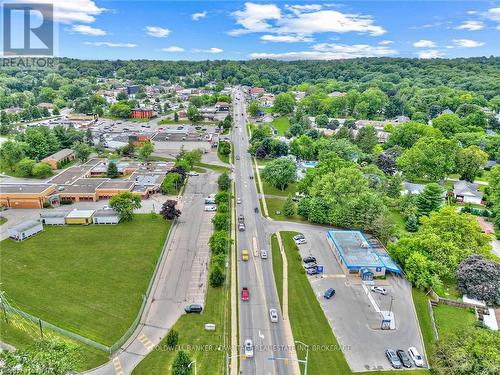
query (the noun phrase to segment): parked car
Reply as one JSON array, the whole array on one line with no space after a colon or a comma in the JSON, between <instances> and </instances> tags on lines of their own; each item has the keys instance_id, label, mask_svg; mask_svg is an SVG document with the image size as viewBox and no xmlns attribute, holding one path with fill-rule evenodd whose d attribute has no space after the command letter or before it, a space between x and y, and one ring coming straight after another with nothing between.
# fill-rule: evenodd
<instances>
[{"instance_id":1,"label":"parked car","mask_svg":"<svg viewBox=\"0 0 500 375\"><path fill-rule=\"evenodd\" d=\"M216 206L214 205L206 205L204 209L204 211L211 212L215 212L216 210Z\"/></svg>"},{"instance_id":2,"label":"parked car","mask_svg":"<svg viewBox=\"0 0 500 375\"><path fill-rule=\"evenodd\" d=\"M314 275L319 274L319 273L316 267L312 268L306 270L307 275Z\"/></svg>"},{"instance_id":3,"label":"parked car","mask_svg":"<svg viewBox=\"0 0 500 375\"><path fill-rule=\"evenodd\" d=\"M268 255L267 250L263 249L260 252L261 258L263 259L267 259L268 257Z\"/></svg>"},{"instance_id":4,"label":"parked car","mask_svg":"<svg viewBox=\"0 0 500 375\"><path fill-rule=\"evenodd\" d=\"M294 242L295 241L301 239L305 239L305 236L301 234L299 234L293 237Z\"/></svg>"},{"instance_id":5,"label":"parked car","mask_svg":"<svg viewBox=\"0 0 500 375\"><path fill-rule=\"evenodd\" d=\"M405 351L401 349L400 349L396 352L402 364L405 368L410 368L412 367L412 363L409 357Z\"/></svg>"},{"instance_id":6,"label":"parked car","mask_svg":"<svg viewBox=\"0 0 500 375\"><path fill-rule=\"evenodd\" d=\"M384 295L388 294L387 293L387 290L385 288L377 286L373 286L370 288L372 292L378 293Z\"/></svg>"},{"instance_id":7,"label":"parked car","mask_svg":"<svg viewBox=\"0 0 500 375\"><path fill-rule=\"evenodd\" d=\"M335 294L335 290L332 288L330 288L326 290L324 294L324 298L327 299L328 299L332 298Z\"/></svg>"},{"instance_id":8,"label":"parked car","mask_svg":"<svg viewBox=\"0 0 500 375\"><path fill-rule=\"evenodd\" d=\"M249 292L247 287L243 287L241 291L241 300L244 301L249 301Z\"/></svg>"},{"instance_id":9,"label":"parked car","mask_svg":"<svg viewBox=\"0 0 500 375\"><path fill-rule=\"evenodd\" d=\"M188 176L199 176L199 173L194 171L190 171L188 174Z\"/></svg>"},{"instance_id":10,"label":"parked car","mask_svg":"<svg viewBox=\"0 0 500 375\"><path fill-rule=\"evenodd\" d=\"M317 263L315 262L309 262L311 263L306 263L305 262L304 267L307 271L307 269L315 268L317 267Z\"/></svg>"},{"instance_id":11,"label":"parked car","mask_svg":"<svg viewBox=\"0 0 500 375\"><path fill-rule=\"evenodd\" d=\"M312 263L317 261L315 257L311 256L307 256L303 258L303 262L306 263Z\"/></svg>"},{"instance_id":12,"label":"parked car","mask_svg":"<svg viewBox=\"0 0 500 375\"><path fill-rule=\"evenodd\" d=\"M197 304L192 304L185 307L185 312L188 313L201 313L203 309L203 308L201 305Z\"/></svg>"},{"instance_id":13,"label":"parked car","mask_svg":"<svg viewBox=\"0 0 500 375\"><path fill-rule=\"evenodd\" d=\"M424 366L424 362L422 357L419 353L415 347L412 347L408 348L408 353L410 357L413 361L416 367L422 367Z\"/></svg>"},{"instance_id":14,"label":"parked car","mask_svg":"<svg viewBox=\"0 0 500 375\"><path fill-rule=\"evenodd\" d=\"M278 318L278 313L277 309L271 308L269 311L270 318L271 322L275 323L278 322L279 316Z\"/></svg>"},{"instance_id":15,"label":"parked car","mask_svg":"<svg viewBox=\"0 0 500 375\"><path fill-rule=\"evenodd\" d=\"M295 243L298 245L305 244L308 242L304 239L306 238L303 238L295 240Z\"/></svg>"},{"instance_id":16,"label":"parked car","mask_svg":"<svg viewBox=\"0 0 500 375\"><path fill-rule=\"evenodd\" d=\"M247 358L251 358L254 356L254 352L253 343L251 339L246 339L244 343L244 353Z\"/></svg>"},{"instance_id":17,"label":"parked car","mask_svg":"<svg viewBox=\"0 0 500 375\"><path fill-rule=\"evenodd\" d=\"M398 369L402 368L401 367L401 362L398 356L394 350L392 349L387 349L385 353L388 360L393 368Z\"/></svg>"}]
</instances>

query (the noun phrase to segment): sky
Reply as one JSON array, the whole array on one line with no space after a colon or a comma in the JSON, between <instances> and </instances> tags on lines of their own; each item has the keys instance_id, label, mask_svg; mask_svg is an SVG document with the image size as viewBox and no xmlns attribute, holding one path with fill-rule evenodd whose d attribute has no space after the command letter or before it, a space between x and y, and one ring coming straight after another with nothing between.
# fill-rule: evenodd
<instances>
[{"instance_id":1,"label":"sky","mask_svg":"<svg viewBox=\"0 0 500 375\"><path fill-rule=\"evenodd\" d=\"M339 2L311 1L145 1L54 0L55 8L54 19L57 30L56 43L56 55L84 59L140 59L185 60L224 59L242 60L260 58L270 58L283 60L314 59L324 60L376 56L434 58L446 58L500 55L500 3L492 1L343 1ZM49 0L2 0L2 2L46 2Z\"/></svg>"}]
</instances>

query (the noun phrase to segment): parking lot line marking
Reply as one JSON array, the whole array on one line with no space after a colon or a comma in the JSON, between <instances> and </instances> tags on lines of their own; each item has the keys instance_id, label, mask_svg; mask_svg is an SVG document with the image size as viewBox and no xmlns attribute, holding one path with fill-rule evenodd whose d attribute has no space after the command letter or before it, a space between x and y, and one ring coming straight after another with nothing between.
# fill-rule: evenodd
<instances>
[{"instance_id":1,"label":"parking lot line marking","mask_svg":"<svg viewBox=\"0 0 500 375\"><path fill-rule=\"evenodd\" d=\"M123 369L122 369L120 361L118 357L114 357L112 363L113 361L113 367L114 365L116 375L124 375Z\"/></svg>"},{"instance_id":2,"label":"parking lot line marking","mask_svg":"<svg viewBox=\"0 0 500 375\"><path fill-rule=\"evenodd\" d=\"M377 313L381 313L381 311L378 305L373 298L371 294L366 286L367 285L362 284L362 286L370 301L374 308Z\"/></svg>"}]
</instances>

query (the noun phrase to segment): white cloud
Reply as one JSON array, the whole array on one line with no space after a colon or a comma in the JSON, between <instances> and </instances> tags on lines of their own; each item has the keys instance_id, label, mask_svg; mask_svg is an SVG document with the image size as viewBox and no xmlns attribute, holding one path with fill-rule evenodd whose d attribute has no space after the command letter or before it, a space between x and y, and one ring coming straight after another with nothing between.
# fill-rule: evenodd
<instances>
[{"instance_id":1,"label":"white cloud","mask_svg":"<svg viewBox=\"0 0 500 375\"><path fill-rule=\"evenodd\" d=\"M161 48L161 51L168 52L181 52L185 51L184 48L176 46L171 46L169 47Z\"/></svg>"},{"instance_id":2,"label":"white cloud","mask_svg":"<svg viewBox=\"0 0 500 375\"><path fill-rule=\"evenodd\" d=\"M194 49L191 51L195 52L206 53L211 53L215 54L222 53L223 51L223 49L215 47L211 47L213 48L205 49Z\"/></svg>"},{"instance_id":3,"label":"white cloud","mask_svg":"<svg viewBox=\"0 0 500 375\"><path fill-rule=\"evenodd\" d=\"M482 42L479 42L474 40L466 39L454 39L453 42L457 47L469 48L473 48L482 46L486 43Z\"/></svg>"},{"instance_id":4,"label":"white cloud","mask_svg":"<svg viewBox=\"0 0 500 375\"><path fill-rule=\"evenodd\" d=\"M198 12L191 15L192 20L197 21L207 16L207 12L205 11L201 11L203 12Z\"/></svg>"},{"instance_id":5,"label":"white cloud","mask_svg":"<svg viewBox=\"0 0 500 375\"><path fill-rule=\"evenodd\" d=\"M384 40L382 41L381 41L377 44L382 45L389 45L395 43L391 40Z\"/></svg>"},{"instance_id":6,"label":"white cloud","mask_svg":"<svg viewBox=\"0 0 500 375\"><path fill-rule=\"evenodd\" d=\"M107 32L101 29L92 27L87 25L73 25L69 30L69 31L81 34L87 35L98 36L102 36L107 35Z\"/></svg>"},{"instance_id":7,"label":"white cloud","mask_svg":"<svg viewBox=\"0 0 500 375\"><path fill-rule=\"evenodd\" d=\"M437 50L422 50L417 53L418 57L422 59L429 59L438 58L442 57L442 53L441 53Z\"/></svg>"},{"instance_id":8,"label":"white cloud","mask_svg":"<svg viewBox=\"0 0 500 375\"><path fill-rule=\"evenodd\" d=\"M475 21L471 20L469 21L465 21L460 25L455 28L461 30L466 30L473 31L480 30L484 28L484 23L480 21Z\"/></svg>"},{"instance_id":9,"label":"white cloud","mask_svg":"<svg viewBox=\"0 0 500 375\"><path fill-rule=\"evenodd\" d=\"M435 42L428 40L420 40L414 43L413 42L413 46L419 48L431 48L436 46Z\"/></svg>"},{"instance_id":10,"label":"white cloud","mask_svg":"<svg viewBox=\"0 0 500 375\"><path fill-rule=\"evenodd\" d=\"M104 46L114 48L134 48L138 46L136 44L128 43L122 43L104 42L84 42L83 44L87 45L98 46Z\"/></svg>"},{"instance_id":11,"label":"white cloud","mask_svg":"<svg viewBox=\"0 0 500 375\"><path fill-rule=\"evenodd\" d=\"M500 25L497 25L496 28L496 30L500 30Z\"/></svg>"},{"instance_id":12,"label":"white cloud","mask_svg":"<svg viewBox=\"0 0 500 375\"><path fill-rule=\"evenodd\" d=\"M232 14L236 19L236 23L244 28L229 31L229 35L239 35L247 33L256 33L263 32L268 33L300 35L310 36L317 33L338 33L355 32L369 34L375 36L384 34L386 31L380 26L375 25L371 16L366 15L342 13L334 10L322 10L321 6L316 5L290 6L285 7L285 13L277 6L273 4L265 4L245 3L245 9L237 11Z\"/></svg>"},{"instance_id":13,"label":"white cloud","mask_svg":"<svg viewBox=\"0 0 500 375\"><path fill-rule=\"evenodd\" d=\"M474 15L478 13L477 11L467 11L467 14L472 15Z\"/></svg>"},{"instance_id":14,"label":"white cloud","mask_svg":"<svg viewBox=\"0 0 500 375\"><path fill-rule=\"evenodd\" d=\"M51 2L54 7L54 12L53 17L54 21L68 24L75 22L91 23L95 21L95 17L103 13L107 9L98 7L93 0L52 0ZM32 4L37 3L47 3L47 0L11 0L8 2L23 3L28 3Z\"/></svg>"},{"instance_id":15,"label":"white cloud","mask_svg":"<svg viewBox=\"0 0 500 375\"><path fill-rule=\"evenodd\" d=\"M488 12L483 13L483 16L491 20L495 21L500 22L500 7L496 7L498 8L492 8L487 11Z\"/></svg>"},{"instance_id":16,"label":"white cloud","mask_svg":"<svg viewBox=\"0 0 500 375\"><path fill-rule=\"evenodd\" d=\"M292 60L331 60L364 57L385 56L396 55L397 51L381 46L374 46L362 44L352 45L344 45L332 43L321 43L314 45L310 51L300 51L280 53L254 53L250 54L250 58L255 59L261 59Z\"/></svg>"},{"instance_id":17,"label":"white cloud","mask_svg":"<svg viewBox=\"0 0 500 375\"><path fill-rule=\"evenodd\" d=\"M287 43L300 42L311 42L314 40L310 37L303 36L297 35L278 35L266 34L261 37L261 40L271 42L283 42Z\"/></svg>"},{"instance_id":18,"label":"white cloud","mask_svg":"<svg viewBox=\"0 0 500 375\"><path fill-rule=\"evenodd\" d=\"M172 32L168 29L156 26L146 26L145 31L146 29L146 34L147 34L154 37L163 38L168 36L168 35Z\"/></svg>"}]
</instances>

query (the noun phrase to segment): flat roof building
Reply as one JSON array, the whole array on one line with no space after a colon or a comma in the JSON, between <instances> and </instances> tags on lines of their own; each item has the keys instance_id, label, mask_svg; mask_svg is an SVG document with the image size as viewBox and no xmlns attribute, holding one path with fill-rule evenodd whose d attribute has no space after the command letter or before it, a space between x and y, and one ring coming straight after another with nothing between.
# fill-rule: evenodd
<instances>
[{"instance_id":1,"label":"flat roof building","mask_svg":"<svg viewBox=\"0 0 500 375\"><path fill-rule=\"evenodd\" d=\"M0 184L0 205L10 208L18 208L39 209L43 207L44 203L48 202L50 196L56 192L56 184Z\"/></svg>"},{"instance_id":2,"label":"flat roof building","mask_svg":"<svg viewBox=\"0 0 500 375\"><path fill-rule=\"evenodd\" d=\"M9 237L17 241L22 241L42 231L43 231L43 225L38 221L34 220L30 220L17 225L12 227L8 229Z\"/></svg>"},{"instance_id":3,"label":"flat roof building","mask_svg":"<svg viewBox=\"0 0 500 375\"><path fill-rule=\"evenodd\" d=\"M87 225L92 224L93 220L92 218L95 211L96 210L85 210L73 209L68 215L67 213L65 220L67 225L68 224Z\"/></svg>"},{"instance_id":4,"label":"flat roof building","mask_svg":"<svg viewBox=\"0 0 500 375\"><path fill-rule=\"evenodd\" d=\"M95 212L93 216L93 223L96 224L118 224L120 219L118 212L112 209L102 209L95 211Z\"/></svg>"},{"instance_id":5,"label":"flat roof building","mask_svg":"<svg viewBox=\"0 0 500 375\"><path fill-rule=\"evenodd\" d=\"M327 240L339 262L346 272L353 274L361 274L362 271L369 270L375 277L385 275L386 270L396 273L401 273L400 269L389 256L381 244L374 238L366 238L364 234L359 231L343 230L331 230L326 233Z\"/></svg>"}]
</instances>

